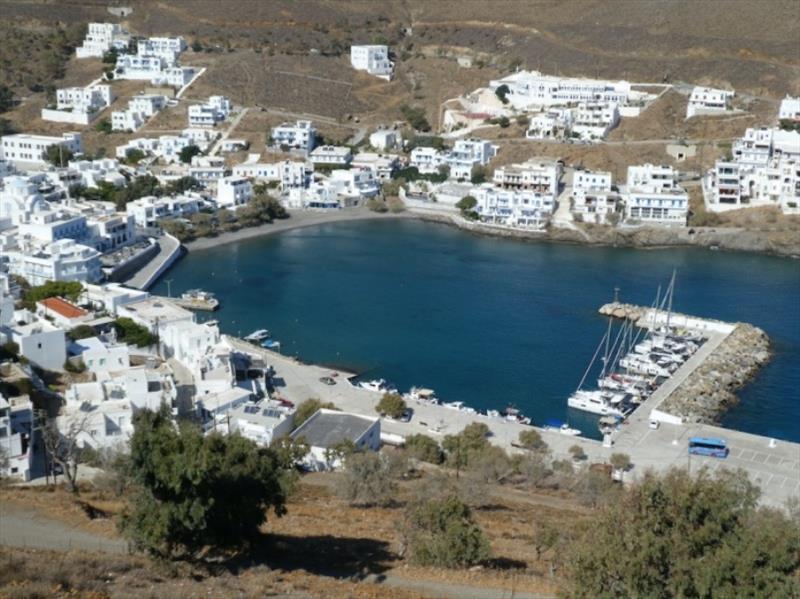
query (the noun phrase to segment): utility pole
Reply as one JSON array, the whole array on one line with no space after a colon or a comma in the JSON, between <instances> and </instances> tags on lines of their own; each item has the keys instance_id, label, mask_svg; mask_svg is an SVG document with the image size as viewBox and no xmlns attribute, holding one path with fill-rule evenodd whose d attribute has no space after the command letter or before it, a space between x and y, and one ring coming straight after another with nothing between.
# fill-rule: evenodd
<instances>
[{"instance_id":1,"label":"utility pole","mask_svg":"<svg viewBox=\"0 0 800 599\"><path fill-rule=\"evenodd\" d=\"M171 279L170 279L165 280L168 290L168 298L171 298L171 283L174 281Z\"/></svg>"}]
</instances>

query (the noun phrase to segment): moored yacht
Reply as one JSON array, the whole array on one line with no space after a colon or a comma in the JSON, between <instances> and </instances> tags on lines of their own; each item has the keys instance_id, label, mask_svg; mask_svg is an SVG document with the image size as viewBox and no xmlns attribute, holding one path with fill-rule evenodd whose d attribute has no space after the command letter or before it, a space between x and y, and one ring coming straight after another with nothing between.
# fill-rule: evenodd
<instances>
[{"instance_id":1,"label":"moored yacht","mask_svg":"<svg viewBox=\"0 0 800 599\"><path fill-rule=\"evenodd\" d=\"M569 407L592 413L603 415L625 416L630 410L628 406L627 397L625 393L613 393L606 391L592 390L594 391L578 390L569 397L567 402Z\"/></svg>"}]
</instances>

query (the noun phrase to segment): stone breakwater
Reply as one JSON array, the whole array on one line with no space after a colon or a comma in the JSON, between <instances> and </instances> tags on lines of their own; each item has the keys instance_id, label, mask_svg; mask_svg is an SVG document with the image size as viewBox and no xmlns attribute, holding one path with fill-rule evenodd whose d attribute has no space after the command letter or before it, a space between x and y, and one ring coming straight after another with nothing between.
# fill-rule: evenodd
<instances>
[{"instance_id":1,"label":"stone breakwater","mask_svg":"<svg viewBox=\"0 0 800 599\"><path fill-rule=\"evenodd\" d=\"M718 335L721 326L729 330L718 347L670 394L658 405L659 410L682 418L685 422L714 424L723 413L738 402L735 392L747 383L770 358L769 339L765 332L757 327L746 323L727 324L719 321L689 317L679 314L672 314L672 322L679 326L685 322L691 322L709 330L716 329ZM641 325L643 316L652 314L649 308L629 304L612 303L602 306L599 310L601 314L617 318L633 320Z\"/></svg>"},{"instance_id":2,"label":"stone breakwater","mask_svg":"<svg viewBox=\"0 0 800 599\"><path fill-rule=\"evenodd\" d=\"M720 345L675 391L666 398L660 408L662 411L682 417L686 422L715 423L726 410L738 403L738 398L734 392L746 384L770 358L768 337L764 331L752 325L744 323L737 323L735 328Z\"/></svg>"}]
</instances>

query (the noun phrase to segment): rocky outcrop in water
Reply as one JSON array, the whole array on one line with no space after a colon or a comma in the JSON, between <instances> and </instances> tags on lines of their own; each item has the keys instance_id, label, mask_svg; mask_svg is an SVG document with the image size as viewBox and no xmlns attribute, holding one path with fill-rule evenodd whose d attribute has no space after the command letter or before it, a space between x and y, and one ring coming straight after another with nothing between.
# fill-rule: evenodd
<instances>
[{"instance_id":1,"label":"rocky outcrop in water","mask_svg":"<svg viewBox=\"0 0 800 599\"><path fill-rule=\"evenodd\" d=\"M680 416L687 422L715 423L724 412L739 401L734 392L746 384L770 358L768 337L764 331L750 324L738 323L736 327L720 345L677 389L664 400L659 409L665 412Z\"/></svg>"}]
</instances>

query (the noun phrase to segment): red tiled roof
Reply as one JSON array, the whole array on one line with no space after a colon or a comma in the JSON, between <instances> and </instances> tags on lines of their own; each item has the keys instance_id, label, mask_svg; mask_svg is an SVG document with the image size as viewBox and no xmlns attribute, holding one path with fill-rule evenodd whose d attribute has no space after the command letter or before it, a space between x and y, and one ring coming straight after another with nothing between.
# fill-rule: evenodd
<instances>
[{"instance_id":1,"label":"red tiled roof","mask_svg":"<svg viewBox=\"0 0 800 599\"><path fill-rule=\"evenodd\" d=\"M67 301L59 297L50 297L36 303L43 305L46 310L54 312L62 316L62 317L71 319L80 317L90 314L86 310L74 305Z\"/></svg>"}]
</instances>

